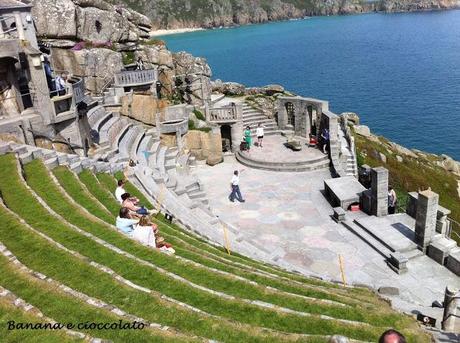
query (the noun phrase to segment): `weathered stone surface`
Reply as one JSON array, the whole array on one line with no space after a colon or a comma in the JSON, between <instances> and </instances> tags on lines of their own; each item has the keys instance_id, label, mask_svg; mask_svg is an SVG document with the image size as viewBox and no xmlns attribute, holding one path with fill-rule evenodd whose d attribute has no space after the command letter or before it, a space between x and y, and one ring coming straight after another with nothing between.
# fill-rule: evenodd
<instances>
[{"instance_id":1,"label":"weathered stone surface","mask_svg":"<svg viewBox=\"0 0 460 343\"><path fill-rule=\"evenodd\" d=\"M245 86L241 84L233 82L226 82L222 84L221 94L222 93L231 96L241 96L245 95Z\"/></svg>"},{"instance_id":2,"label":"weathered stone surface","mask_svg":"<svg viewBox=\"0 0 460 343\"><path fill-rule=\"evenodd\" d=\"M175 70L175 74L179 77L175 80L182 82L178 90L182 91L185 100L191 104L196 105L204 105L204 100L210 100L212 89L210 79L212 75L211 69L204 58L195 57L188 53L184 52L180 52L172 55ZM166 53L163 57L165 59L165 63L169 62L169 57Z\"/></svg>"},{"instance_id":3,"label":"weathered stone surface","mask_svg":"<svg viewBox=\"0 0 460 343\"><path fill-rule=\"evenodd\" d=\"M195 157L200 160L206 159L207 161L210 156L209 163L219 163L223 160L222 149L221 135L217 133L208 132L208 133L196 130L190 130L184 137L185 147L190 150Z\"/></svg>"},{"instance_id":4,"label":"weathered stone surface","mask_svg":"<svg viewBox=\"0 0 460 343\"><path fill-rule=\"evenodd\" d=\"M381 287L378 290L379 293L385 295L390 295L395 296L399 295L399 289L395 287L385 286Z\"/></svg>"},{"instance_id":5,"label":"weathered stone surface","mask_svg":"<svg viewBox=\"0 0 460 343\"><path fill-rule=\"evenodd\" d=\"M79 76L86 76L85 83L86 88L92 92L99 92L102 88L113 76L117 72L123 69L123 66L121 54L109 49L100 48L86 49L76 51L67 49L52 48L52 52L55 69L68 71L72 74Z\"/></svg>"},{"instance_id":6,"label":"weathered stone surface","mask_svg":"<svg viewBox=\"0 0 460 343\"><path fill-rule=\"evenodd\" d=\"M223 158L222 154L217 154L213 153L207 157L206 162L208 165L213 166L218 164L222 162L223 162Z\"/></svg>"},{"instance_id":7,"label":"weathered stone surface","mask_svg":"<svg viewBox=\"0 0 460 343\"><path fill-rule=\"evenodd\" d=\"M32 12L37 29L37 34L43 39L49 39L62 38L77 41L106 42L136 42L140 37L147 38L150 27L149 19L143 15L132 10L113 5L103 0L63 0L59 1L45 0L32 0L33 5Z\"/></svg>"},{"instance_id":8,"label":"weathered stone surface","mask_svg":"<svg viewBox=\"0 0 460 343\"><path fill-rule=\"evenodd\" d=\"M409 149L402 146L396 143L392 142L389 143L389 144L391 148L401 155L405 155L416 158L417 156L414 152Z\"/></svg>"},{"instance_id":9,"label":"weathered stone surface","mask_svg":"<svg viewBox=\"0 0 460 343\"><path fill-rule=\"evenodd\" d=\"M138 121L155 126L157 113L159 108L166 105L165 101L155 99L152 94L129 94L122 97L121 102L122 107L121 108L120 113L126 116L128 116Z\"/></svg>"},{"instance_id":10,"label":"weathered stone surface","mask_svg":"<svg viewBox=\"0 0 460 343\"><path fill-rule=\"evenodd\" d=\"M344 112L340 114L342 115L340 116L344 117L347 122L354 125L359 125L360 121L359 115L353 112Z\"/></svg>"},{"instance_id":11,"label":"weathered stone surface","mask_svg":"<svg viewBox=\"0 0 460 343\"><path fill-rule=\"evenodd\" d=\"M277 93L283 93L285 88L280 85L268 85L263 87L263 90L266 95L271 96Z\"/></svg>"},{"instance_id":12,"label":"weathered stone surface","mask_svg":"<svg viewBox=\"0 0 460 343\"><path fill-rule=\"evenodd\" d=\"M457 162L450 157L446 155L442 155L443 159L443 160L438 163L441 167L442 167L447 171L457 174L460 174L460 163L458 162Z\"/></svg>"},{"instance_id":13,"label":"weathered stone surface","mask_svg":"<svg viewBox=\"0 0 460 343\"><path fill-rule=\"evenodd\" d=\"M365 137L369 137L371 134L369 127L364 125L355 125L354 128L355 132L360 135Z\"/></svg>"},{"instance_id":14,"label":"weathered stone surface","mask_svg":"<svg viewBox=\"0 0 460 343\"><path fill-rule=\"evenodd\" d=\"M32 12L38 35L49 38L77 38L77 33L76 4L70 0L53 1L39 0L32 0L33 5Z\"/></svg>"}]
</instances>

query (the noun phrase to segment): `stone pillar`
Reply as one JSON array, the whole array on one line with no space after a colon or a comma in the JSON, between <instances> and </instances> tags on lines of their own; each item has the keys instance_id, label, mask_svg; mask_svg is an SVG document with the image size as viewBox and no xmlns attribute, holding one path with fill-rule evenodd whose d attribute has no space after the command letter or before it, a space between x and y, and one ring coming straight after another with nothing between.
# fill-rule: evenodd
<instances>
[{"instance_id":1,"label":"stone pillar","mask_svg":"<svg viewBox=\"0 0 460 343\"><path fill-rule=\"evenodd\" d=\"M444 306L444 311L442 324L442 328L444 331L451 332L460 333L460 294L459 290L451 286L447 286L445 291Z\"/></svg>"},{"instance_id":2,"label":"stone pillar","mask_svg":"<svg viewBox=\"0 0 460 343\"><path fill-rule=\"evenodd\" d=\"M418 199L416 216L415 231L415 241L423 251L425 251L435 233L436 227L437 213L438 207L439 195L435 193L430 190L419 192Z\"/></svg>"},{"instance_id":3,"label":"stone pillar","mask_svg":"<svg viewBox=\"0 0 460 343\"><path fill-rule=\"evenodd\" d=\"M179 151L182 151L183 147L183 141L181 133L178 129L176 132L176 138L177 146Z\"/></svg>"},{"instance_id":4,"label":"stone pillar","mask_svg":"<svg viewBox=\"0 0 460 343\"><path fill-rule=\"evenodd\" d=\"M27 54L27 59L29 66L30 77L30 81L33 85L35 94L33 94L33 106L42 117L45 125L51 124L54 118L54 113L53 104L50 100L50 90L49 90L43 66L40 60L40 52L35 54Z\"/></svg>"},{"instance_id":5,"label":"stone pillar","mask_svg":"<svg viewBox=\"0 0 460 343\"><path fill-rule=\"evenodd\" d=\"M14 14L16 26L16 28L18 35L18 39L21 40L25 40L25 37L23 24L21 15L19 12L15 12Z\"/></svg>"},{"instance_id":6,"label":"stone pillar","mask_svg":"<svg viewBox=\"0 0 460 343\"><path fill-rule=\"evenodd\" d=\"M231 131L232 145L231 150L235 153L239 150L239 146L242 140L243 134L243 123L241 121L234 123L231 127Z\"/></svg>"},{"instance_id":7,"label":"stone pillar","mask_svg":"<svg viewBox=\"0 0 460 343\"><path fill-rule=\"evenodd\" d=\"M371 213L377 217L386 216L388 213L388 178L389 174L387 169L382 167L379 167L371 169Z\"/></svg>"}]
</instances>

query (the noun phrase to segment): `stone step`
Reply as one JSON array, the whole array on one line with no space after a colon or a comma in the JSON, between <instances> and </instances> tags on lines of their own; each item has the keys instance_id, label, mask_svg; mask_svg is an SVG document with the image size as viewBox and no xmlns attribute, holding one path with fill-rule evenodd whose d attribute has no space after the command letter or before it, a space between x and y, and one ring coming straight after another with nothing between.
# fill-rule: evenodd
<instances>
[{"instance_id":1,"label":"stone step","mask_svg":"<svg viewBox=\"0 0 460 343\"><path fill-rule=\"evenodd\" d=\"M145 130L142 126L138 126L137 133L137 134L133 142L131 149L131 156L133 156L133 157L137 156L139 148L141 142L145 136Z\"/></svg>"},{"instance_id":2,"label":"stone step","mask_svg":"<svg viewBox=\"0 0 460 343\"><path fill-rule=\"evenodd\" d=\"M56 157L52 158L50 158L44 161L44 166L45 164L46 168L50 169L50 170L55 168L59 166L58 158Z\"/></svg>"},{"instance_id":3,"label":"stone step","mask_svg":"<svg viewBox=\"0 0 460 343\"><path fill-rule=\"evenodd\" d=\"M204 198L206 197L206 193L200 190L195 190L187 192L187 193L190 199L195 199Z\"/></svg>"},{"instance_id":4,"label":"stone step","mask_svg":"<svg viewBox=\"0 0 460 343\"><path fill-rule=\"evenodd\" d=\"M235 155L236 159L241 163L249 167L266 170L279 171L298 171L296 172L312 170L325 169L329 168L329 160L327 155L318 156L309 160L300 161L284 162L279 162L258 160L253 158L245 153L238 151Z\"/></svg>"},{"instance_id":5,"label":"stone step","mask_svg":"<svg viewBox=\"0 0 460 343\"><path fill-rule=\"evenodd\" d=\"M243 122L243 127L250 126L252 130L257 128L259 124L263 127L266 128L273 127L277 127L277 123L275 121L271 121L257 121Z\"/></svg>"},{"instance_id":6,"label":"stone step","mask_svg":"<svg viewBox=\"0 0 460 343\"><path fill-rule=\"evenodd\" d=\"M161 146L160 145L156 158L156 166L162 175L164 175L166 174L165 163L165 157L167 149L167 147Z\"/></svg>"},{"instance_id":7,"label":"stone step","mask_svg":"<svg viewBox=\"0 0 460 343\"><path fill-rule=\"evenodd\" d=\"M194 214L202 218L211 225L215 225L215 224L219 223L219 219L216 217L209 214L208 211L207 211L199 206L197 207L196 207L192 210Z\"/></svg>"},{"instance_id":8,"label":"stone step","mask_svg":"<svg viewBox=\"0 0 460 343\"><path fill-rule=\"evenodd\" d=\"M403 253L404 256L409 260L413 259L417 257L422 256L424 255L422 251L418 249L414 249Z\"/></svg>"},{"instance_id":9,"label":"stone step","mask_svg":"<svg viewBox=\"0 0 460 343\"><path fill-rule=\"evenodd\" d=\"M260 112L252 112L250 113L243 113L242 118L244 120L250 120L254 119L258 120L265 119L271 119L264 114Z\"/></svg>"},{"instance_id":10,"label":"stone step","mask_svg":"<svg viewBox=\"0 0 460 343\"><path fill-rule=\"evenodd\" d=\"M401 233L399 236L398 233L400 232L392 231L387 232L385 237L381 237L381 232L376 229L378 228L371 227L367 227L361 223L358 219L353 222L359 226L366 231L378 241L388 249L393 252L397 251L402 254L408 252L412 251L416 247L415 243L414 243L407 238L405 241L402 241L403 237ZM393 238L393 234L398 235L397 243L395 240L397 238ZM397 248L391 245L391 241L392 243L399 247ZM389 237L390 234L393 239L392 241ZM401 239L398 238L401 237ZM408 244L402 244L407 243Z\"/></svg>"},{"instance_id":11,"label":"stone step","mask_svg":"<svg viewBox=\"0 0 460 343\"><path fill-rule=\"evenodd\" d=\"M380 254L383 258L388 259L390 258L392 252L387 246L383 245L380 241L376 239L364 229L353 221L346 219L340 223L344 226L350 231L361 239L368 245Z\"/></svg>"},{"instance_id":12,"label":"stone step","mask_svg":"<svg viewBox=\"0 0 460 343\"><path fill-rule=\"evenodd\" d=\"M108 138L109 132L113 125L121 119L119 116L112 116L111 118L102 125L99 131L100 141L100 143L108 142L109 140Z\"/></svg>"},{"instance_id":13,"label":"stone step","mask_svg":"<svg viewBox=\"0 0 460 343\"><path fill-rule=\"evenodd\" d=\"M70 166L70 169L77 174L81 173L83 169L82 166L81 162L79 161L74 163L73 162Z\"/></svg>"},{"instance_id":14,"label":"stone step","mask_svg":"<svg viewBox=\"0 0 460 343\"><path fill-rule=\"evenodd\" d=\"M147 162L145 159L144 151L150 151L150 148L153 143L153 141L152 136L145 134L139 143L138 147L137 156L138 160Z\"/></svg>"},{"instance_id":15,"label":"stone step","mask_svg":"<svg viewBox=\"0 0 460 343\"><path fill-rule=\"evenodd\" d=\"M151 147L150 152L152 153L149 158L148 165L149 167L153 168L157 168L157 156L160 146L160 141L154 141L154 142Z\"/></svg>"}]
</instances>

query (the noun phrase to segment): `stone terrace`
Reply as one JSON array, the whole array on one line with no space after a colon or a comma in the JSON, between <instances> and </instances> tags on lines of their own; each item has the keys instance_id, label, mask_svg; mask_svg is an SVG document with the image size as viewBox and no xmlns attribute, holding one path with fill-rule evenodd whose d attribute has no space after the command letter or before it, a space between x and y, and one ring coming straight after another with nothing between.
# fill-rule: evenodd
<instances>
[{"instance_id":1,"label":"stone terrace","mask_svg":"<svg viewBox=\"0 0 460 343\"><path fill-rule=\"evenodd\" d=\"M291 264L292 268L306 274L323 276L340 281L339 254L343 257L347 282L365 284L377 288L388 286L399 287L401 296L391 298L399 309L409 312L416 310L441 318L443 310L431 308L431 303L435 300L443 301L444 291L447 284L459 284L460 278L425 255L408 261L409 272L402 275L395 274L386 264L383 257L358 237L341 225L334 222L331 217L333 209L322 194L323 180L331 178L329 171L318 171L295 173L273 172L247 168L238 163L234 158L228 157L224 163L214 167L198 166L194 172L206 186L211 207L216 215L240 231L240 235L250 243L272 255L276 260ZM228 199L230 178L234 169L242 170L240 187L246 203L231 203ZM365 215L359 213L353 215L357 217Z\"/></svg>"}]
</instances>

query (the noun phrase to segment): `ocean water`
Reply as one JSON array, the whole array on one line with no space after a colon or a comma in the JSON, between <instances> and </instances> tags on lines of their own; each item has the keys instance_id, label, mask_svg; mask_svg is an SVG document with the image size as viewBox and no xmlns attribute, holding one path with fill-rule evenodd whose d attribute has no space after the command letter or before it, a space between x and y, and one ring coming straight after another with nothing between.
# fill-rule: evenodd
<instances>
[{"instance_id":1,"label":"ocean water","mask_svg":"<svg viewBox=\"0 0 460 343\"><path fill-rule=\"evenodd\" d=\"M300 95L328 100L332 111L338 114L347 111L358 112L363 124L370 126L371 130L405 146L439 154L445 153L460 161L460 10L431 12L392 14L370 14L347 16L315 17L310 19L255 25L229 29L220 29L167 36L162 37L172 51L188 51L197 56L205 57L213 70L213 79L239 82L251 87L277 83Z\"/></svg>"}]
</instances>

